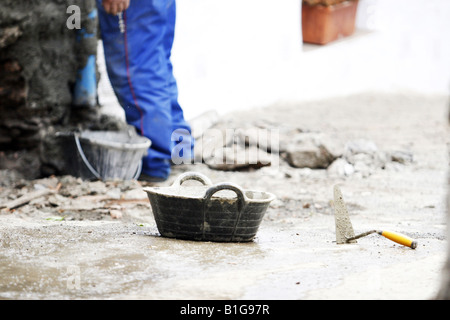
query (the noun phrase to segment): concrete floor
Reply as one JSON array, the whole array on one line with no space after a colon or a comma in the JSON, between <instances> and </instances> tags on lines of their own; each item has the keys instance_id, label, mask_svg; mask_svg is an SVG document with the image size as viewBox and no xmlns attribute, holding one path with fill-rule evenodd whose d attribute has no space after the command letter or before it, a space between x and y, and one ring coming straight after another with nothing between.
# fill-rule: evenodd
<instances>
[{"instance_id":1,"label":"concrete floor","mask_svg":"<svg viewBox=\"0 0 450 320\"><path fill-rule=\"evenodd\" d=\"M380 150L408 149L414 156L414 162L407 165L398 165L376 170L369 176L332 177L326 170L297 169L281 162L279 167L240 172L214 171L203 164L175 166L170 180L161 185L170 185L179 174L188 170L205 173L214 183L225 181L237 183L244 188L272 192L278 197L270 206L254 241L240 244L184 241L164 238L159 235L150 207L139 184L131 185L136 202L133 208L121 207L122 218L114 219L101 213L106 209L97 197L117 192L117 184L92 194L89 184L62 182L66 192L87 191L86 205L75 213L63 213L62 206L45 198L0 215L0 272L0 298L5 299L237 299L431 299L437 292L446 255L445 211L448 129L445 116L448 105L447 96L412 95L408 94L391 95L367 93L343 98L296 104L284 104L265 109L232 115L233 123L238 126L252 114L254 121L269 121L281 127L290 126L315 130L333 136L343 144L351 139L364 138L375 142ZM415 251L375 235L360 239L357 244L336 245L332 198L334 184L340 184L356 233L374 229L388 229L406 234L420 243ZM55 215L67 215L66 219L55 219ZM100 209L98 214L92 214L91 207ZM6 196L11 192L6 189L0 193Z\"/></svg>"}]
</instances>

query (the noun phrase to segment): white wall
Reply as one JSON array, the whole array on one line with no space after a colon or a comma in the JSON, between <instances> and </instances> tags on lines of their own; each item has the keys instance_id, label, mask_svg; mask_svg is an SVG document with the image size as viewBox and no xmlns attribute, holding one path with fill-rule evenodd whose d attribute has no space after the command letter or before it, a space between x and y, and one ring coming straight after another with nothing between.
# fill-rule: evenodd
<instances>
[{"instance_id":1,"label":"white wall","mask_svg":"<svg viewBox=\"0 0 450 320\"><path fill-rule=\"evenodd\" d=\"M172 59L180 93L180 102L188 119L208 110L214 109L221 113L247 108L269 105L279 101L302 101L371 90L395 91L400 90L410 90L427 93L448 93L450 88L450 0L360 0L357 19L358 32L353 36L325 46L302 45L301 35L300 6L301 0L177 0L177 27ZM100 90L101 100L112 103L107 90Z\"/></svg>"},{"instance_id":2,"label":"white wall","mask_svg":"<svg viewBox=\"0 0 450 320\"><path fill-rule=\"evenodd\" d=\"M180 89L180 100L188 116L210 109L226 112L243 108L268 105L276 101L313 99L368 90L411 90L434 93L447 93L450 88L450 0L360 0L357 19L358 32L353 37L322 47L307 45L302 48L300 26L300 0L179 0L176 39L173 52L173 62ZM372 32L360 32L364 29Z\"/></svg>"},{"instance_id":3,"label":"white wall","mask_svg":"<svg viewBox=\"0 0 450 320\"><path fill-rule=\"evenodd\" d=\"M180 100L187 114L193 114L204 109L217 109L222 112L264 104L280 94L285 76L284 68L301 54L300 1L252 0L180 0L176 3L178 10L176 36L173 52L173 61L175 73L179 84Z\"/></svg>"}]
</instances>

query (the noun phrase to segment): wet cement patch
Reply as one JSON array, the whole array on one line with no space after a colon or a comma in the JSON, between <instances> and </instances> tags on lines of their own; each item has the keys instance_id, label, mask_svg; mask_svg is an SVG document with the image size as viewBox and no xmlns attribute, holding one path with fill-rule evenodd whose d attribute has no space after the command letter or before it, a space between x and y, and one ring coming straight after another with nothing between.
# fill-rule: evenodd
<instances>
[{"instance_id":1,"label":"wet cement patch","mask_svg":"<svg viewBox=\"0 0 450 320\"><path fill-rule=\"evenodd\" d=\"M426 274L426 270L436 259L427 260L427 257L443 257L444 241L436 239L436 235L417 234L421 245L419 249L413 250L392 244L376 237L369 238L357 244L335 245L332 216L320 215L305 225L300 217L273 223L266 221L261 227L257 237L252 243L222 243L190 241L162 238L155 226L150 224L143 226L120 222L47 222L26 228L19 226L2 228L2 249L0 268L2 272L0 296L5 299L170 299L306 299L310 291L331 288L342 283L348 275L367 272L367 268L383 268L394 265L405 266L414 261L420 261L426 276L437 282L438 274ZM389 281L390 272L383 271L383 281ZM403 297L400 293L397 298L407 297L409 293L405 291ZM354 287L366 284L351 282ZM418 281L411 277L410 285ZM421 298L428 298L425 291ZM400 286L409 286L407 281ZM330 293L327 297L336 298Z\"/></svg>"}]
</instances>

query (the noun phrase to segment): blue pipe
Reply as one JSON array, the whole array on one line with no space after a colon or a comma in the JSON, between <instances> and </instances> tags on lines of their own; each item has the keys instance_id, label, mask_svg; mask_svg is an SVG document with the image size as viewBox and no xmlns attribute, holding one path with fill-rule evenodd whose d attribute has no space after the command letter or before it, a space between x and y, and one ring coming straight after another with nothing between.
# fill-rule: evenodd
<instances>
[{"instance_id":1,"label":"blue pipe","mask_svg":"<svg viewBox=\"0 0 450 320\"><path fill-rule=\"evenodd\" d=\"M77 77L74 89L73 100L72 104L75 106L80 106L95 107L97 104L96 58L95 53L88 56L86 65L84 67L77 71ZM85 28L77 29L77 41L79 45L83 45L83 39L92 38L96 36L96 27L94 27L93 33L88 33ZM87 19L93 20L97 18L97 9L94 9L87 15ZM94 26L98 25L95 22Z\"/></svg>"}]
</instances>

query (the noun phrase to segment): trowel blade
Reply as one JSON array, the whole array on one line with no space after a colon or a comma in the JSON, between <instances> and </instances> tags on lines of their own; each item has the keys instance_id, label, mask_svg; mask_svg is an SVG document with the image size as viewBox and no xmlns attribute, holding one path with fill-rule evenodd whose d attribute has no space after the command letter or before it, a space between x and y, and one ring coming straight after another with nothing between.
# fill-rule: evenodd
<instances>
[{"instance_id":1,"label":"trowel blade","mask_svg":"<svg viewBox=\"0 0 450 320\"><path fill-rule=\"evenodd\" d=\"M356 243L356 240L347 241L348 238L354 237L354 232L349 216L348 211L341 192L340 188L336 185L334 188L334 208L335 214L336 236L336 240L337 244L352 243Z\"/></svg>"}]
</instances>

